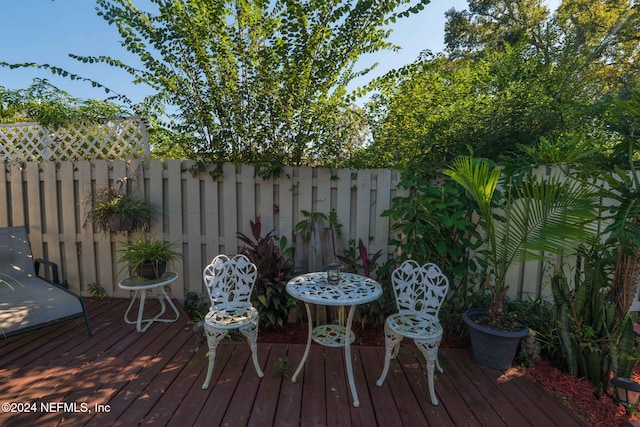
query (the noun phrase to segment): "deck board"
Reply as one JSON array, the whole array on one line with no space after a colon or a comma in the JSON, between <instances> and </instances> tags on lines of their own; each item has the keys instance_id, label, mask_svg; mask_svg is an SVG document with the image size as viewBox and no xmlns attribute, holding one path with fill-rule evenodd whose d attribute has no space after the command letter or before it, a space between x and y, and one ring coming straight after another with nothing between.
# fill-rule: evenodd
<instances>
[{"instance_id":1,"label":"deck board","mask_svg":"<svg viewBox=\"0 0 640 427\"><path fill-rule=\"evenodd\" d=\"M356 384L360 402L360 407L356 408L351 405L351 401L346 402L350 405L351 419L352 426L366 427L376 424L375 414L379 412L381 408L376 408L373 403L372 396L378 393L378 388L375 384L376 379L375 374L367 376L367 372L373 373L377 369L381 368L369 362L365 364L361 362L370 360L368 354L376 353L380 350L372 347L358 347L359 352L356 352L352 346L352 353L360 356L354 363L353 367L354 379Z\"/></svg>"},{"instance_id":2,"label":"deck board","mask_svg":"<svg viewBox=\"0 0 640 427\"><path fill-rule=\"evenodd\" d=\"M153 324L146 333L138 333L133 325L124 324L123 318L128 299L88 299L87 303L95 334L89 338L84 324L76 319L48 328L0 340L0 402L33 403L36 411L17 413L0 412L0 426L111 425L183 425L282 426L319 425L386 426L409 425L450 426L545 425L576 426L588 424L514 368L504 374L481 366L473 361L470 349L440 349L440 359L445 373L436 372L435 386L440 405L430 404L424 361L414 346L402 346L397 360L393 360L385 382L380 388L375 384L381 372L384 356L384 347L352 346L353 367L360 407L354 408L344 365L344 351L313 345L307 362L296 383L290 381L304 351L304 345L259 343L258 355L265 377L257 378L247 342L224 342L219 345L209 390L200 389L206 375L208 346L194 335L184 313L177 322ZM46 408L39 406L59 402L63 407ZM154 299L148 306L149 313L158 307Z\"/></svg>"},{"instance_id":3,"label":"deck board","mask_svg":"<svg viewBox=\"0 0 640 427\"><path fill-rule=\"evenodd\" d=\"M258 388L254 404L251 409L251 411L247 425L256 427L273 425L275 421L276 412L278 405L279 393L285 376L276 376L273 381L267 381L261 382ZM273 373L273 369L269 370L270 367L277 366L281 361L286 362L287 358L287 347L280 345L266 345L264 348L269 350L267 362L260 365L265 367L265 375L269 375ZM259 354L263 355L266 351L263 351Z\"/></svg>"},{"instance_id":4,"label":"deck board","mask_svg":"<svg viewBox=\"0 0 640 427\"><path fill-rule=\"evenodd\" d=\"M290 363L289 367L284 375L276 370L273 365L265 367L265 376L267 379L270 372L273 375L283 377L278 379L281 383L274 425L286 427L300 425L300 412L302 404L302 382L298 380L295 384L291 381L291 377L297 368L297 364L302 358L304 351L303 346L287 346L288 349L286 359Z\"/></svg>"},{"instance_id":5,"label":"deck board","mask_svg":"<svg viewBox=\"0 0 640 427\"><path fill-rule=\"evenodd\" d=\"M455 425L451 419L443 402L436 406L432 406L428 388L428 380L425 374L426 364L423 359L415 357L419 353L415 349L413 353L404 352L398 356L398 362L402 365L403 374L406 376L409 387L415 396L421 410L425 415L430 425L439 426L450 426ZM446 376L440 373L436 369L434 373L434 382L439 402L443 399L439 396L444 393L440 390L439 385ZM383 363L384 359L382 357L380 363Z\"/></svg>"},{"instance_id":6,"label":"deck board","mask_svg":"<svg viewBox=\"0 0 640 427\"><path fill-rule=\"evenodd\" d=\"M324 369L324 361L323 354L327 349L319 347L318 351L311 351L301 373L297 378L297 382L303 384L302 391L302 403L300 420L302 425L309 426L328 425L326 421L326 401ZM294 361L295 366L298 361ZM316 350L314 345L313 349Z\"/></svg>"}]
</instances>

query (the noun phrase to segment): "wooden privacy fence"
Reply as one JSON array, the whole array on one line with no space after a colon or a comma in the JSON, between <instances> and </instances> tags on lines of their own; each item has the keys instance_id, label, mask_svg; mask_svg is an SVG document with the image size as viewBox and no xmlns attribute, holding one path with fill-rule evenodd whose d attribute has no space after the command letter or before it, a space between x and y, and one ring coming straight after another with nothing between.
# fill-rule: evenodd
<instances>
[{"instance_id":1,"label":"wooden privacy fence","mask_svg":"<svg viewBox=\"0 0 640 427\"><path fill-rule=\"evenodd\" d=\"M95 190L112 185L125 178L130 192L151 201L159 210L148 235L175 243L182 249L183 259L174 266L180 277L172 287L174 296L181 300L189 290L202 295L202 270L218 253L235 254L242 247L236 233L251 235L250 221L260 215L263 235L272 230L293 244L295 225L308 218L302 212L333 214L341 228L339 243L346 249L351 241L363 240L370 254L382 250L382 262L395 255L388 243L392 234L390 218L380 215L391 206L392 197L407 195L398 187L399 173L389 170L359 170L300 167L285 167L279 177L266 180L254 176L254 167L247 165L223 164L221 177L214 178L209 170L199 170L194 161L150 160L114 160L0 163L0 227L27 225L34 255L59 263L62 275L72 290L88 295L89 284L99 284L112 296L128 297L128 292L119 290L117 283L127 274L117 262L122 244L128 237L122 234L110 235L97 232L91 224L85 224ZM561 263L575 266L575 259L564 257L541 262L533 261L516 265L509 272L509 296L516 299L550 297L549 281L553 268ZM311 271L322 265L311 250L306 264ZM637 296L633 310L640 310ZM137 233L129 238L142 237Z\"/></svg>"},{"instance_id":2,"label":"wooden privacy fence","mask_svg":"<svg viewBox=\"0 0 640 427\"><path fill-rule=\"evenodd\" d=\"M114 160L6 163L0 175L0 226L27 225L34 255L58 262L71 289L86 295L89 284L97 283L113 296L128 296L128 292L119 290L117 284L126 274L117 262L122 241L127 239L126 234L106 235L85 224L93 193L97 189L112 185L126 177L131 192L147 199L158 207L157 220L153 222L149 234L177 244L182 248L183 258L175 267L181 278L172 287L175 298L182 299L187 291L202 293L202 270L219 253L236 254L240 247L237 232L251 235L250 221L260 215L264 234L273 229L278 236L286 236L291 243L295 225L306 218L301 212L333 213L341 227L342 244L347 248L350 240L363 239L371 252L382 250L386 257L392 249L388 245L390 234L390 218L380 216L391 204L392 198L402 193L397 188L399 173L389 170L358 170L299 167L286 167L278 178L265 180L254 176L254 167L246 165L223 164L223 177L215 178L207 171L198 171L194 161L154 160Z\"/></svg>"}]
</instances>

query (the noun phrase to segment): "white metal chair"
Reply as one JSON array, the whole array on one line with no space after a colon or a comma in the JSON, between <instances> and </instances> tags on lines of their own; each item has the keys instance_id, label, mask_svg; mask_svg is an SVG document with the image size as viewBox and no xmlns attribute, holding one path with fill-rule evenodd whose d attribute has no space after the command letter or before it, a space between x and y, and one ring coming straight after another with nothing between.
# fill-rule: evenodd
<instances>
[{"instance_id":1,"label":"white metal chair","mask_svg":"<svg viewBox=\"0 0 640 427\"><path fill-rule=\"evenodd\" d=\"M439 371L444 372L438 361L437 352L443 336L443 330L438 319L439 310L447 294L449 286L448 279L435 264L429 263L422 266L412 260L408 260L392 272L392 281L397 303L398 313L388 316L385 322L385 358L383 371L377 383L378 387L382 385L387 375L391 358L396 356L403 337L413 339L414 343L424 356L426 360L429 390L432 403L438 406L438 402L434 389L433 375L435 364Z\"/></svg>"},{"instance_id":2,"label":"white metal chair","mask_svg":"<svg viewBox=\"0 0 640 427\"><path fill-rule=\"evenodd\" d=\"M259 365L257 355L258 312L251 304L250 298L257 274L256 266L244 255L238 254L232 258L222 255L216 256L213 260L203 271L203 279L211 301L211 307L204 321L204 330L207 338L209 349L209 362L207 375L202 388L207 390L213 370L217 346L230 330L238 329L247 339L251 349L254 366L259 377L264 375Z\"/></svg>"}]
</instances>

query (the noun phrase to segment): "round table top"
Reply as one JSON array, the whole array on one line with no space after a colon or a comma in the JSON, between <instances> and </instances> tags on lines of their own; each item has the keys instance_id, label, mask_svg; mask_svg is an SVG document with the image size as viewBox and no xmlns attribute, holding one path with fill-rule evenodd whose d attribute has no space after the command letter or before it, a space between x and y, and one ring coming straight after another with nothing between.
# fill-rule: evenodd
<instances>
[{"instance_id":1,"label":"round table top","mask_svg":"<svg viewBox=\"0 0 640 427\"><path fill-rule=\"evenodd\" d=\"M129 290L133 290L150 289L165 286L177 280L178 276L177 272L166 272L158 278L154 279L144 279L137 276L129 277L120 281L117 285L122 289Z\"/></svg>"},{"instance_id":2,"label":"round table top","mask_svg":"<svg viewBox=\"0 0 640 427\"><path fill-rule=\"evenodd\" d=\"M286 291L295 298L304 302L316 304L335 306L344 306L361 304L373 301L382 296L382 288L380 284L374 280L357 274L345 273L340 273L340 283L336 285L332 285L327 282L327 276L326 272L315 272L301 275L294 278L289 281L286 287Z\"/></svg>"}]
</instances>

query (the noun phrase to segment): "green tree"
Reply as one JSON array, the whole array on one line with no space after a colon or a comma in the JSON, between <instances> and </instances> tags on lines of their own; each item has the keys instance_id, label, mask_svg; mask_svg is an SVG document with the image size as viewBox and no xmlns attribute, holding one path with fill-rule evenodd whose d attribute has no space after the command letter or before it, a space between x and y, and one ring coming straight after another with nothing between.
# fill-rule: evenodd
<instances>
[{"instance_id":1,"label":"green tree","mask_svg":"<svg viewBox=\"0 0 640 427\"><path fill-rule=\"evenodd\" d=\"M75 120L102 120L129 115L128 111L120 105L109 100L84 100L73 97L50 83L45 79L35 79L32 85L25 89L11 90L0 86L0 123L12 123L30 121L37 122L44 126L58 127L67 122Z\"/></svg>"},{"instance_id":2,"label":"green tree","mask_svg":"<svg viewBox=\"0 0 640 427\"><path fill-rule=\"evenodd\" d=\"M273 2L232 0L216 2L205 0L181 1L151 0L147 10L142 10L128 0L97 0L97 11L109 24L117 26L124 48L139 57L142 66L134 67L107 56L73 57L85 62L100 62L121 68L130 73L136 82L144 82L158 91L151 102L165 104L174 117L165 127L176 137L170 142L180 145L185 153L217 161L249 161L264 165L266 173L273 172L282 164L314 163L328 159L340 159L344 153L346 139L356 146L361 143L363 130L361 114L355 114L348 101L346 86L355 77L368 71L354 71L355 64L360 54L396 48L385 40L389 34L384 25L423 9L428 0L339 1L313 0L309 1L281 0Z\"/></svg>"},{"instance_id":3,"label":"green tree","mask_svg":"<svg viewBox=\"0 0 640 427\"><path fill-rule=\"evenodd\" d=\"M371 148L383 158L378 160L388 167L405 166L413 170L437 171L458 155L467 152L469 145L477 155L494 159L514 151L518 144L529 144L543 137L557 136L565 131L564 122L569 112L561 109L549 91L551 75L545 74L546 67L541 54L523 54L522 46L506 46L502 51L488 52L480 60L468 59L452 60L441 55L415 64L406 75L383 82L379 93L373 96L368 110L372 118L371 127L374 141Z\"/></svg>"},{"instance_id":4,"label":"green tree","mask_svg":"<svg viewBox=\"0 0 640 427\"><path fill-rule=\"evenodd\" d=\"M445 39L446 50L451 58L472 56L477 55L482 56L485 51L495 52L504 48L508 45L517 45L523 42L529 43L541 50L545 49L545 29L549 11L540 0L517 1L493 0L468 0L469 10L458 11L453 9L446 12Z\"/></svg>"},{"instance_id":5,"label":"green tree","mask_svg":"<svg viewBox=\"0 0 640 427\"><path fill-rule=\"evenodd\" d=\"M373 138L369 159L382 160L388 168L409 165L409 169L429 172L429 168L438 169L459 154L467 153L470 147L475 155L494 159L517 152L519 146L533 146L544 137L547 144L565 147L576 142L586 149L585 139L593 146L613 146L612 134L607 128L607 106L611 99L626 98L638 84L640 76L637 57L640 17L629 1L618 0L599 3L600 7L589 9L586 2L566 0L553 16L536 0L513 2L471 0L469 11L448 11L445 38L448 55L424 53L416 62L393 72L375 82L377 92L368 107ZM590 27L591 22L597 22L597 28Z\"/></svg>"}]
</instances>

